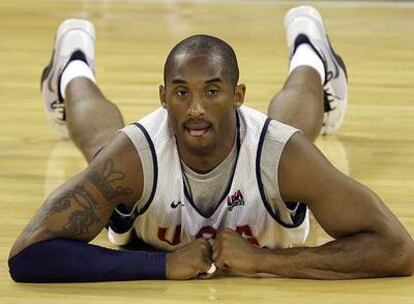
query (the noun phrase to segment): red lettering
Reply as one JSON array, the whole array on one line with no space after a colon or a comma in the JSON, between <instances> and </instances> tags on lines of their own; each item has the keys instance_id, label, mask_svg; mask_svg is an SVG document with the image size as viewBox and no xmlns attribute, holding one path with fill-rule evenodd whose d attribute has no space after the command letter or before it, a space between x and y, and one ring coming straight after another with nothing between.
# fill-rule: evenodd
<instances>
[{"instance_id":1,"label":"red lettering","mask_svg":"<svg viewBox=\"0 0 414 304\"><path fill-rule=\"evenodd\" d=\"M238 233L244 238L248 241L253 245L259 246L259 244L257 240L253 235L253 234L249 225L245 225L243 226L237 226L236 231Z\"/></svg>"},{"instance_id":2,"label":"red lettering","mask_svg":"<svg viewBox=\"0 0 414 304\"><path fill-rule=\"evenodd\" d=\"M173 246L178 245L181 241L180 236L181 238L181 225L175 226L174 234L171 241L166 238L167 233L169 229L162 227L158 228L158 236L159 240L163 241ZM259 246L257 239L253 235L252 231L249 225L242 226L236 226L236 232L248 241L253 245ZM196 235L196 238L205 238L207 239L216 237L217 229L210 226L203 226Z\"/></svg>"},{"instance_id":3,"label":"red lettering","mask_svg":"<svg viewBox=\"0 0 414 304\"><path fill-rule=\"evenodd\" d=\"M173 239L172 241L167 240L166 237L167 232L168 228L165 228L159 227L158 232L158 236L159 240L166 242L171 245L174 246L178 245L181 241L180 239L181 233L181 225L179 225L175 227L175 229Z\"/></svg>"}]
</instances>

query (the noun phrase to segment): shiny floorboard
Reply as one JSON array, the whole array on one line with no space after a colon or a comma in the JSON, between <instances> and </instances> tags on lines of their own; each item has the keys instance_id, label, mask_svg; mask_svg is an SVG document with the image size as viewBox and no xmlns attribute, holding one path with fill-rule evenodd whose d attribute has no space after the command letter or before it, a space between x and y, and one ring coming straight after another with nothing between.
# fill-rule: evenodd
<instances>
[{"instance_id":1,"label":"shiny floorboard","mask_svg":"<svg viewBox=\"0 0 414 304\"><path fill-rule=\"evenodd\" d=\"M114 283L53 285L15 284L8 276L7 254L16 237L51 190L85 166L81 155L70 142L59 141L45 121L39 91L39 78L42 67L48 62L56 27L64 18L75 17L89 18L95 23L97 31L97 77L102 89L120 108L129 123L158 107L158 85L161 80L162 65L170 48L182 38L195 33L213 34L223 38L236 48L241 70L241 81L247 84L246 104L265 111L270 98L281 87L286 76L287 54L283 26L283 16L295 2L225 1L104 1L29 1L0 1L0 261L0 303L117 303L140 300L144 303L265 303L277 301L283 303L414 303L414 278L396 278L330 282L309 280L222 278L206 281L165 282L149 281ZM349 106L344 127L334 136L317 139L317 144L340 169L375 190L414 236L414 110L412 97L414 92L414 4L385 2L324 2L313 2L324 16L333 45L346 61L349 77ZM314 221L309 245L321 244L329 239ZM94 243L108 245L104 235L100 235Z\"/></svg>"}]
</instances>

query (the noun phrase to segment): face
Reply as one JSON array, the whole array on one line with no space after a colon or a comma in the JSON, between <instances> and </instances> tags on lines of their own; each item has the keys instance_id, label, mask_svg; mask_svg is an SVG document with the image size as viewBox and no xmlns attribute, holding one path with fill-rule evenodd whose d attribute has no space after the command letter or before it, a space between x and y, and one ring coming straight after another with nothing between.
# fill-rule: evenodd
<instances>
[{"instance_id":1,"label":"face","mask_svg":"<svg viewBox=\"0 0 414 304\"><path fill-rule=\"evenodd\" d=\"M175 62L166 75L165 87L160 86L160 98L162 106L167 109L170 121L176 137L180 153L188 153L201 156L212 154L222 147L233 143L235 126L236 125L234 109L243 103L245 88L244 84L234 87L220 57L212 55L205 55L184 54L175 56Z\"/></svg>"}]
</instances>

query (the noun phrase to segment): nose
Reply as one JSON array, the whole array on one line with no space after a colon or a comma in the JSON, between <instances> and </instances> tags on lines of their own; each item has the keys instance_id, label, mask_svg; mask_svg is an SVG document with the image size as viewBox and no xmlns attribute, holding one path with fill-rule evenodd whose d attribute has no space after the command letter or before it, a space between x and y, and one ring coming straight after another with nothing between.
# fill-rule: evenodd
<instances>
[{"instance_id":1,"label":"nose","mask_svg":"<svg viewBox=\"0 0 414 304\"><path fill-rule=\"evenodd\" d=\"M194 96L191 101L189 107L188 106L187 112L190 117L199 117L204 115L205 111L204 107L203 107L201 98Z\"/></svg>"}]
</instances>

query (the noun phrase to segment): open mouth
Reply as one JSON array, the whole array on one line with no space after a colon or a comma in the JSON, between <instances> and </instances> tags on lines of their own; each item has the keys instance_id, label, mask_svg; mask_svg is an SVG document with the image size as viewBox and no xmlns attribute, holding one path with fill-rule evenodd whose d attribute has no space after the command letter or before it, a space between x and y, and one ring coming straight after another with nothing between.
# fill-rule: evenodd
<instances>
[{"instance_id":1,"label":"open mouth","mask_svg":"<svg viewBox=\"0 0 414 304\"><path fill-rule=\"evenodd\" d=\"M204 125L206 126L197 126L185 127L185 130L192 136L196 137L200 137L206 134L210 130L210 126Z\"/></svg>"}]
</instances>

